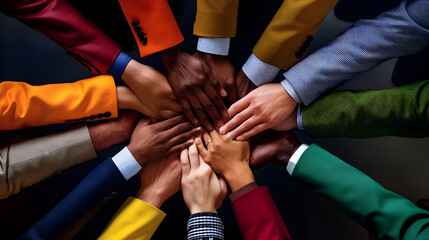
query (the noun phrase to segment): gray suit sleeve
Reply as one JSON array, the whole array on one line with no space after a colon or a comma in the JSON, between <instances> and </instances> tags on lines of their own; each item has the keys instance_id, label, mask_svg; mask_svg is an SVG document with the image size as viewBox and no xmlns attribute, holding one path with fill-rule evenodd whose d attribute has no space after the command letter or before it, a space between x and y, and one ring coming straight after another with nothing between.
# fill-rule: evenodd
<instances>
[{"instance_id":1,"label":"gray suit sleeve","mask_svg":"<svg viewBox=\"0 0 429 240\"><path fill-rule=\"evenodd\" d=\"M360 73L370 69L387 60L398 57L415 53L423 49L429 45L429 29L425 28L428 24L427 12L421 11L412 11L409 13L407 8L417 4L427 6L427 0L404 0L397 8L383 13L374 19L366 20L361 20L334 40L299 63L297 64L284 74L286 79L284 81L290 85L304 104L308 105L321 95L329 90L350 79ZM425 18L419 17L420 14L425 14Z\"/></svg>"},{"instance_id":2,"label":"gray suit sleeve","mask_svg":"<svg viewBox=\"0 0 429 240\"><path fill-rule=\"evenodd\" d=\"M94 159L97 155L93 147L88 128L86 124L73 127L45 136L34 138L27 136L20 136L10 141L0 145L0 199L3 199L19 192L21 188L26 188L52 176L60 173L64 170L72 167L78 164Z\"/></svg>"}]
</instances>

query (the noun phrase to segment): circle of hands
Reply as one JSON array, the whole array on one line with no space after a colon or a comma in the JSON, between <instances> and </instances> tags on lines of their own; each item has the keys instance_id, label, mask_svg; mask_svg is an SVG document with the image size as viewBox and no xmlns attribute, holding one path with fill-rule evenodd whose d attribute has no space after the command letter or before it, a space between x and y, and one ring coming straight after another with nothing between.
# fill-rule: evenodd
<instances>
[{"instance_id":1,"label":"circle of hands","mask_svg":"<svg viewBox=\"0 0 429 240\"><path fill-rule=\"evenodd\" d=\"M178 47L174 47L159 54L167 70L165 75L153 68L131 60L121 77L128 86L117 86L118 109L129 109L134 111L120 110L119 122L124 116L132 132L128 149L142 167L140 173L141 185L137 197L157 207L161 204L181 188L185 202L191 213L216 211L220 206L227 193L227 183L233 192L254 181L250 166L259 167L274 163L286 165L290 156L300 144L289 130L296 127L296 103L287 93L279 83L266 84L257 88L242 70L237 73L227 57L197 52L191 56Z\"/></svg>"}]
</instances>

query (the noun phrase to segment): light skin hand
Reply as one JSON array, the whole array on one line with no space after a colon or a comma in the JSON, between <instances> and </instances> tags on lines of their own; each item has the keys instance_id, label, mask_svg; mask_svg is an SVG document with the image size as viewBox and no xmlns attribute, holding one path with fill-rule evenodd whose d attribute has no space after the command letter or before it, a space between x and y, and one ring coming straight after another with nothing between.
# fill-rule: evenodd
<instances>
[{"instance_id":1,"label":"light skin hand","mask_svg":"<svg viewBox=\"0 0 429 240\"><path fill-rule=\"evenodd\" d=\"M215 129L209 133L205 132L204 131L203 136L207 149L204 147L200 138L195 139L195 142L204 161L218 174L224 177L227 181L233 192L250 183L255 181L251 170L249 166L250 154L250 146L249 142L243 142L235 141L224 135L220 135ZM213 142L208 142L210 138Z\"/></svg>"},{"instance_id":2,"label":"light skin hand","mask_svg":"<svg viewBox=\"0 0 429 240\"><path fill-rule=\"evenodd\" d=\"M231 106L228 111L229 112L230 120L225 125L220 128L220 132L224 134L227 133L228 136L233 139L235 138L240 141L245 140L263 131L276 126L282 122L290 116L297 106L297 102L286 92L280 83L269 83L261 86L257 88Z\"/></svg>"},{"instance_id":3,"label":"light skin hand","mask_svg":"<svg viewBox=\"0 0 429 240\"><path fill-rule=\"evenodd\" d=\"M145 165L140 172L140 176L141 186L136 196L138 198L158 208L170 197L180 190L181 170L180 162L177 155L173 154L168 157L158 161Z\"/></svg>"},{"instance_id":4,"label":"light skin hand","mask_svg":"<svg viewBox=\"0 0 429 240\"><path fill-rule=\"evenodd\" d=\"M271 129L278 131L287 131L291 130L295 128L297 128L297 110L295 109L293 113L287 118L279 124L275 126L272 128Z\"/></svg>"},{"instance_id":5,"label":"light skin hand","mask_svg":"<svg viewBox=\"0 0 429 240\"><path fill-rule=\"evenodd\" d=\"M128 86L146 107L150 109L152 115L159 119L167 119L181 114L182 110L179 104L176 100L171 88L165 76L154 68L141 64L135 60L131 60L126 67L121 77Z\"/></svg>"},{"instance_id":6,"label":"light skin hand","mask_svg":"<svg viewBox=\"0 0 429 240\"><path fill-rule=\"evenodd\" d=\"M161 122L150 124L147 118L140 120L135 129L131 137L131 141L128 148L131 153L140 165L156 161L179 151L190 146L193 142L192 138L199 134L201 130L200 127L192 129L193 124L187 120L185 116L181 115Z\"/></svg>"},{"instance_id":7,"label":"light skin hand","mask_svg":"<svg viewBox=\"0 0 429 240\"><path fill-rule=\"evenodd\" d=\"M189 149L184 149L180 155L180 160L182 168L182 177L181 184L183 197L188 208L192 214L202 212L215 212L221 205L227 193L227 186L224 179L216 176L212 169L204 162L198 152L197 148L194 143Z\"/></svg>"},{"instance_id":8,"label":"light skin hand","mask_svg":"<svg viewBox=\"0 0 429 240\"><path fill-rule=\"evenodd\" d=\"M216 80L221 85L217 89L223 97L227 96L229 101L231 104L237 100L236 88L235 79L235 74L236 72L234 67L229 60L227 56L223 56L196 51L193 56L199 59L208 66L207 71L208 69L208 75ZM219 130L219 125L215 127Z\"/></svg>"},{"instance_id":9,"label":"light skin hand","mask_svg":"<svg viewBox=\"0 0 429 240\"><path fill-rule=\"evenodd\" d=\"M220 96L221 92L226 94L225 90L220 90L220 84L212 77L208 76L208 67L202 61L180 49L180 47L176 46L159 53L159 55L166 68L168 80L174 93L184 112L190 121L197 125L199 119L207 129L213 129L212 122L217 125L222 124L222 118L226 118L228 112Z\"/></svg>"}]
</instances>

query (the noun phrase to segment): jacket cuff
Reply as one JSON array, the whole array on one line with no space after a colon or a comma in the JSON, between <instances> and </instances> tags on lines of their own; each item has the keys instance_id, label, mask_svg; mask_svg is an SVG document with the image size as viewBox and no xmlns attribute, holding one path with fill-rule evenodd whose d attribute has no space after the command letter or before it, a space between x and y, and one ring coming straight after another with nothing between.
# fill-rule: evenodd
<instances>
[{"instance_id":1,"label":"jacket cuff","mask_svg":"<svg viewBox=\"0 0 429 240\"><path fill-rule=\"evenodd\" d=\"M230 202L231 201L235 201L234 200L251 191L257 188L258 188L258 184L255 182L253 182L246 185L234 192L229 195Z\"/></svg>"}]
</instances>

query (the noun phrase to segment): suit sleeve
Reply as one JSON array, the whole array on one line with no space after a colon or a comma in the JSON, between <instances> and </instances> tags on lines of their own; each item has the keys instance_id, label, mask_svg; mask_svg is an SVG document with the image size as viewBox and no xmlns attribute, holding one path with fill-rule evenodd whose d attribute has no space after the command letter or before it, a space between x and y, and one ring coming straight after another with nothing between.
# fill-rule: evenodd
<instances>
[{"instance_id":1,"label":"suit sleeve","mask_svg":"<svg viewBox=\"0 0 429 240\"><path fill-rule=\"evenodd\" d=\"M87 125L83 125L75 126L49 135L33 138L30 136L18 136L11 141L0 144L0 199L6 198L13 194L17 194L22 189L33 185L52 176L60 173L64 170L87 161L97 158L97 155L93 147Z\"/></svg>"},{"instance_id":2,"label":"suit sleeve","mask_svg":"<svg viewBox=\"0 0 429 240\"><path fill-rule=\"evenodd\" d=\"M94 209L101 205L106 196L110 195L112 191L116 191L126 183L125 179L114 163L110 157L94 169L83 179L79 183L74 189L55 206L51 210L51 211L36 223L18 239L42 239L46 240L53 239L71 239L96 212Z\"/></svg>"},{"instance_id":3,"label":"suit sleeve","mask_svg":"<svg viewBox=\"0 0 429 240\"><path fill-rule=\"evenodd\" d=\"M10 130L54 124L69 123L90 120L98 120L113 117L117 117L117 97L115 84L113 78L109 75L102 75L91 78L71 83L50 84L38 86L34 86L21 82L0 82L0 130Z\"/></svg>"},{"instance_id":4,"label":"suit sleeve","mask_svg":"<svg viewBox=\"0 0 429 240\"><path fill-rule=\"evenodd\" d=\"M183 41L184 39L174 17L167 0L119 0L120 5L137 43L141 58L157 52L167 49L176 45Z\"/></svg>"},{"instance_id":5,"label":"suit sleeve","mask_svg":"<svg viewBox=\"0 0 429 240\"><path fill-rule=\"evenodd\" d=\"M222 38L235 37L236 33L237 24L238 6L239 0L197 0L196 12L194 26L194 35L205 37L211 37Z\"/></svg>"},{"instance_id":6,"label":"suit sleeve","mask_svg":"<svg viewBox=\"0 0 429 240\"><path fill-rule=\"evenodd\" d=\"M333 8L339 0L285 0L253 49L253 53L264 62L282 69L286 70L302 59L309 47L318 29L327 15Z\"/></svg>"},{"instance_id":7,"label":"suit sleeve","mask_svg":"<svg viewBox=\"0 0 429 240\"><path fill-rule=\"evenodd\" d=\"M66 0L16 0L12 1L4 0L0 0L0 7L2 12L9 16L17 19L43 34L67 50L68 54L89 70L95 75L108 72L107 71L121 51L121 47L111 39L93 23L86 18Z\"/></svg>"},{"instance_id":8,"label":"suit sleeve","mask_svg":"<svg viewBox=\"0 0 429 240\"><path fill-rule=\"evenodd\" d=\"M317 192L327 197L336 205L365 227L371 232L376 232L378 239L393 239L397 240L404 239L416 239L421 240L429 238L429 212L419 208L409 200L397 194L387 190L368 176L347 164L331 154L314 144L305 150L294 169L292 175L295 178L301 181Z\"/></svg>"},{"instance_id":9,"label":"suit sleeve","mask_svg":"<svg viewBox=\"0 0 429 240\"><path fill-rule=\"evenodd\" d=\"M166 215L166 214L159 209L145 202L135 198L129 197L112 219L98 239L102 240L107 239L113 239L117 240L124 239L149 240L152 236Z\"/></svg>"},{"instance_id":10,"label":"suit sleeve","mask_svg":"<svg viewBox=\"0 0 429 240\"><path fill-rule=\"evenodd\" d=\"M428 4L429 2L425 0L405 1L396 8L381 14L376 18L367 20L360 20L353 26L328 44L297 64L284 74L286 80L292 87L301 102L308 105L329 90L365 71L369 70L387 60L415 53L420 51L429 45L429 29L425 28L415 21L409 13L407 9L407 3L420 4ZM424 16L427 24L429 24L426 11L419 12ZM414 14L414 18L420 15Z\"/></svg>"},{"instance_id":11,"label":"suit sleeve","mask_svg":"<svg viewBox=\"0 0 429 240\"><path fill-rule=\"evenodd\" d=\"M258 239L263 240L268 239L277 240L291 239L287 229L269 192L267 187L258 187L236 198L231 202L243 239L250 240Z\"/></svg>"},{"instance_id":12,"label":"suit sleeve","mask_svg":"<svg viewBox=\"0 0 429 240\"><path fill-rule=\"evenodd\" d=\"M318 100L302 110L303 125L306 131L313 137L353 137L362 138L386 136L417 137L425 137L429 136L429 80L385 90L355 92L351 91L338 92L332 93Z\"/></svg>"}]
</instances>

